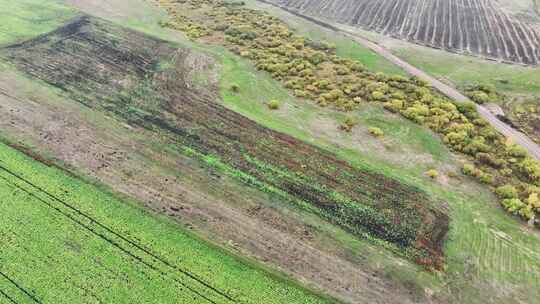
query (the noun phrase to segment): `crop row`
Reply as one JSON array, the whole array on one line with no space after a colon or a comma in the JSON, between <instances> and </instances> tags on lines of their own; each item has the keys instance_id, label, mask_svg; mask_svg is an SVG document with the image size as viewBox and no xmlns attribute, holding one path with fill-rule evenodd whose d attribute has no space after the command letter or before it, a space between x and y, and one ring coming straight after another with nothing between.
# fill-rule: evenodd
<instances>
[{"instance_id":1,"label":"crop row","mask_svg":"<svg viewBox=\"0 0 540 304\"><path fill-rule=\"evenodd\" d=\"M385 0L381 1L357 0L333 0L327 1L315 0L273 0L274 3L314 16L321 16L342 23L349 24L428 46L461 53L474 54L493 59L519 63L536 65L540 63L540 32L537 26L528 23L510 15L498 6L497 2L492 0Z\"/></svg>"}]
</instances>

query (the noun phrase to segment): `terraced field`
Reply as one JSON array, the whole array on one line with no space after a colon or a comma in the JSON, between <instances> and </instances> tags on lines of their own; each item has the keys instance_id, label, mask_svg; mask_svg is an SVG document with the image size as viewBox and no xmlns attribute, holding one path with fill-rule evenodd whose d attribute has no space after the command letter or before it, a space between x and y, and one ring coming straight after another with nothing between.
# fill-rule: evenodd
<instances>
[{"instance_id":1,"label":"terraced field","mask_svg":"<svg viewBox=\"0 0 540 304\"><path fill-rule=\"evenodd\" d=\"M523 21L501 9L495 0L386 0L382 1L354 0L331 0L327 1L311 0L271 0L276 4L297 10L308 15L319 16L341 23L357 26L416 43L459 53L472 54L491 59L537 66L540 62L540 25Z\"/></svg>"}]
</instances>

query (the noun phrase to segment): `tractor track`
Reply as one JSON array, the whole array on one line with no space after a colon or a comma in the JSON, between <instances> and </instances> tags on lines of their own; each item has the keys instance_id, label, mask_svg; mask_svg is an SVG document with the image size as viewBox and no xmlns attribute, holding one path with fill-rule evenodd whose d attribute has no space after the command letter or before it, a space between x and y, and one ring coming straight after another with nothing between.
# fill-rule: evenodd
<instances>
[{"instance_id":1,"label":"tractor track","mask_svg":"<svg viewBox=\"0 0 540 304\"><path fill-rule=\"evenodd\" d=\"M152 263L144 260L144 258L124 247L130 246L139 251L143 256L145 255L163 265L180 273L190 279L201 285L203 289L207 289L210 291L222 301L216 301L198 291L176 277L168 277L185 288L197 296L212 304L222 303L224 299L226 303L238 303L235 299L226 293L212 286L188 271L180 268L172 264L163 258L145 248L141 245L127 238L83 212L68 203L29 181L6 167L0 165L0 170L7 173L11 176L41 193L45 195L50 199L57 202L76 215L69 214L71 212L58 207L12 181L4 176L0 176L1 179L14 186L25 193L58 212L86 230L110 244L137 262L165 277L171 276L170 274ZM91 226L93 225L104 230L104 234ZM80 219L76 219L77 215L91 224L86 224ZM124 242L128 245L121 246L120 242ZM114 240L115 237L121 240L119 242ZM29 296L31 294L24 292ZM15 281L9 280L13 283Z\"/></svg>"},{"instance_id":2,"label":"tractor track","mask_svg":"<svg viewBox=\"0 0 540 304\"><path fill-rule=\"evenodd\" d=\"M44 303L42 302L38 299L38 298L15 281L6 274L1 271L0 272L0 277L2 277L8 281L12 284L19 290L27 296L34 302L40 304ZM16 303L13 299L3 292L2 291L2 295L6 296L7 298Z\"/></svg>"},{"instance_id":3,"label":"tractor track","mask_svg":"<svg viewBox=\"0 0 540 304\"><path fill-rule=\"evenodd\" d=\"M19 303L16 301L6 293L2 290L0 288L0 295L7 299L10 303L17 304Z\"/></svg>"}]
</instances>

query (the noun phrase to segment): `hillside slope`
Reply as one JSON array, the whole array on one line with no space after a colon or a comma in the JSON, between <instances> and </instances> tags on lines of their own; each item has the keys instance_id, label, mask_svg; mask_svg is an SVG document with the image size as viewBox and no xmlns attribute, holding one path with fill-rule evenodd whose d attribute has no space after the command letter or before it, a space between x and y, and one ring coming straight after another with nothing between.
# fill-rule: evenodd
<instances>
[{"instance_id":1,"label":"hillside slope","mask_svg":"<svg viewBox=\"0 0 540 304\"><path fill-rule=\"evenodd\" d=\"M249 257L310 287L350 303L528 303L539 297L540 263L540 238L523 224L506 214L486 187L460 173L460 159L429 129L387 111L379 103L363 103L351 112L343 113L329 107L323 108L296 97L268 73L256 69L252 62L216 44L219 37L206 37L190 41L181 33L158 27L167 19L164 11L143 0L65 0L88 14L100 16L115 23L89 17L79 19L70 30L65 28L33 40L42 30L24 38L32 40L3 50L0 59L0 135L9 142L19 142L18 148L45 161L93 179L133 198L142 206L175 221L178 226L187 228L238 255ZM318 185L344 184L335 192L357 199L367 199L366 205L376 204L380 190L394 189L381 196L386 207L393 205L391 194L417 199L425 219L440 213L437 201L446 202L450 219L448 235L444 243L445 265L440 271L427 271L395 251L394 243L377 241L376 232L359 236L330 223L317 213L317 206L330 207L328 199L340 197ZM347 47L355 43L330 32L324 34L314 26L303 22L292 27L315 41L326 40L335 44L337 54L364 63L373 72L394 72L397 68L366 50ZM337 128L348 117L358 118L358 124L348 133ZM367 130L372 126L380 127L386 134L381 138L372 137ZM172 43L131 31L127 27L177 42ZM435 168L441 173L437 179L426 177L426 171ZM280 109L269 110L268 100L280 100ZM381 207L380 213L392 219L394 209ZM306 199L300 209L290 197ZM273 11L273 15L290 22L295 16L283 16ZM197 10L185 9L182 13L197 14ZM174 235L174 226L162 236ZM0 0L8 8L13 1ZM404 211L404 215L415 214L413 209ZM213 267L208 272L219 272L221 268ZM231 280L226 286L236 289Z\"/></svg>"},{"instance_id":2,"label":"hillside slope","mask_svg":"<svg viewBox=\"0 0 540 304\"><path fill-rule=\"evenodd\" d=\"M9 117L6 124L0 123L2 133L46 149L71 168L89 175L119 191L136 198L148 208L198 227L224 243L230 242L253 256L282 267L294 275L343 298L365 298L397 303L396 295L406 293L405 287L372 273L368 268L358 269L326 248L320 248L317 239L321 230L339 227L360 239L368 239L414 261L418 258L433 259L434 263L440 263L444 238L448 228L448 217L437 208L438 203L419 189L372 171L354 167L326 151L260 125L220 105L212 80L202 88L195 83L214 65L210 58L159 39L126 29L96 18L81 16L50 33L1 49L2 58L28 75L32 80L55 88L55 93L71 99L67 103L17 97L21 93L16 80L1 90L2 113ZM303 213L317 225L303 223L291 215L282 216L260 202ZM92 119L111 118L96 128ZM391 295L383 294L387 288L398 290ZM371 288L358 287L362 282Z\"/></svg>"}]
</instances>

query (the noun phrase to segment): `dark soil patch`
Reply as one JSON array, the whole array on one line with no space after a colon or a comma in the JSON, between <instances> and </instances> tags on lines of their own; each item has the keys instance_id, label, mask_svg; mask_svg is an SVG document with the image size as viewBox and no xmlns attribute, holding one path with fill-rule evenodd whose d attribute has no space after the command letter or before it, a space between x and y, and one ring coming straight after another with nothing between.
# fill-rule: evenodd
<instances>
[{"instance_id":1,"label":"dark soil patch","mask_svg":"<svg viewBox=\"0 0 540 304\"><path fill-rule=\"evenodd\" d=\"M105 21L82 16L54 32L2 50L1 55L6 57L20 69L31 75L63 90L68 96L91 108L99 110L127 122L134 127L143 128L168 139L170 148L200 160L209 168L235 177L249 185L315 213L358 236L383 240L399 248L399 252L430 266L441 266L443 242L448 228L448 217L428 195L415 188L371 171L358 169L336 158L333 154L264 127L224 107L216 101L216 90L201 91L191 86L185 66L189 50L179 49L164 41L110 25Z\"/></svg>"}]
</instances>

